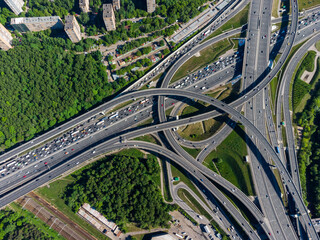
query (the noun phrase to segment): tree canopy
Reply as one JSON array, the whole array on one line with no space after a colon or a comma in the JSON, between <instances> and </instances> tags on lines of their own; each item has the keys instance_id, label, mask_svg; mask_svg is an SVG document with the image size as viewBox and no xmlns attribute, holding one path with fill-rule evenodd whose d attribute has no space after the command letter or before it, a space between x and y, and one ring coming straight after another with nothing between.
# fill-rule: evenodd
<instances>
[{"instance_id":1,"label":"tree canopy","mask_svg":"<svg viewBox=\"0 0 320 240\"><path fill-rule=\"evenodd\" d=\"M124 155L114 155L105 158L91 165L84 170L74 174L76 181L67 186L64 198L67 204L76 212L83 203L88 203L93 206L107 218L114 221L124 227L124 223L129 222L133 222L142 228L161 226L165 227L170 219L169 210L173 210L173 206L165 204L162 199L161 193L157 184L160 172L160 168L156 158L149 154L147 159Z\"/></svg>"},{"instance_id":2,"label":"tree canopy","mask_svg":"<svg viewBox=\"0 0 320 240\"><path fill-rule=\"evenodd\" d=\"M14 42L16 46L8 51L0 51L0 113L1 117L0 122L0 142L2 148L9 147L20 141L31 139L37 133L44 131L58 123L66 120L83 110L89 108L111 94L122 86L116 82L112 83L108 83L106 68L101 62L102 56L99 50L86 55L82 54L77 54L71 50L65 50L71 47L70 42L60 38L51 38L44 35L39 38L31 34L27 34L19 42L16 38Z\"/></svg>"},{"instance_id":3,"label":"tree canopy","mask_svg":"<svg viewBox=\"0 0 320 240\"><path fill-rule=\"evenodd\" d=\"M5 209L0 211L0 239L11 240L37 239L38 240L54 240L46 234L41 231L34 225L29 223L28 219L22 216L17 213L10 210Z\"/></svg>"}]
</instances>

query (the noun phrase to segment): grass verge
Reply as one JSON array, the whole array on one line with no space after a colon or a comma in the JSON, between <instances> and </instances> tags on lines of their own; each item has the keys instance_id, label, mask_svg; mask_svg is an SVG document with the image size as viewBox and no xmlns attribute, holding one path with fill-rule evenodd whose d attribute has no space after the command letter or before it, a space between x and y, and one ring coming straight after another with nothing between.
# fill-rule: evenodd
<instances>
[{"instance_id":1,"label":"grass verge","mask_svg":"<svg viewBox=\"0 0 320 240\"><path fill-rule=\"evenodd\" d=\"M68 218L76 223L91 234L98 239L106 239L105 235L99 231L94 227L91 225L86 221L73 212L71 208L66 205L64 201L60 196L62 195L64 190L67 185L73 181L75 180L74 179L71 175L64 177L36 190L37 194L38 194L48 202L65 214Z\"/></svg>"},{"instance_id":2,"label":"grass verge","mask_svg":"<svg viewBox=\"0 0 320 240\"><path fill-rule=\"evenodd\" d=\"M276 18L278 18L279 17L278 12L279 0L275 0L273 1L272 10L272 16Z\"/></svg>"},{"instance_id":3,"label":"grass verge","mask_svg":"<svg viewBox=\"0 0 320 240\"><path fill-rule=\"evenodd\" d=\"M168 172L167 170L166 161L162 159L160 159L162 171L163 173L163 196L165 200L165 201L170 202L174 201L173 200L171 194L170 195L169 182L170 180L168 179L167 172Z\"/></svg>"},{"instance_id":4,"label":"grass verge","mask_svg":"<svg viewBox=\"0 0 320 240\"><path fill-rule=\"evenodd\" d=\"M248 22L248 18L250 6L250 3L248 3L247 6L236 15L228 21L222 26L216 30L209 36L203 41L206 41L214 37L219 35L228 30L238 28L242 26Z\"/></svg>"},{"instance_id":5,"label":"grass verge","mask_svg":"<svg viewBox=\"0 0 320 240\"><path fill-rule=\"evenodd\" d=\"M320 41L316 42L315 46L318 51L320 51Z\"/></svg>"},{"instance_id":6,"label":"grass verge","mask_svg":"<svg viewBox=\"0 0 320 240\"><path fill-rule=\"evenodd\" d=\"M201 205L187 190L183 189L179 188L181 189L178 189L178 194L179 198L185 202L188 206L200 215L202 215L208 219L210 222L212 219L211 215L201 206Z\"/></svg>"},{"instance_id":7,"label":"grass verge","mask_svg":"<svg viewBox=\"0 0 320 240\"><path fill-rule=\"evenodd\" d=\"M148 135L140 136L136 138L132 139L135 140L143 141L153 143L159 145L160 145L159 141L153 136L149 134Z\"/></svg>"}]
</instances>

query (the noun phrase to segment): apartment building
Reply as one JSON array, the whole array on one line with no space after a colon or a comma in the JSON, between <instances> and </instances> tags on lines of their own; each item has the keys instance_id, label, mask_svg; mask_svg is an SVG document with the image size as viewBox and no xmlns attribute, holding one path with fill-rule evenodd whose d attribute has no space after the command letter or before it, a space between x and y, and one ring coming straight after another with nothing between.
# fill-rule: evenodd
<instances>
[{"instance_id":1,"label":"apartment building","mask_svg":"<svg viewBox=\"0 0 320 240\"><path fill-rule=\"evenodd\" d=\"M88 12L89 10L89 0L79 0L79 8L80 8L82 12Z\"/></svg>"},{"instance_id":2,"label":"apartment building","mask_svg":"<svg viewBox=\"0 0 320 240\"><path fill-rule=\"evenodd\" d=\"M120 0L113 0L112 3L112 4L115 9L116 10L120 10Z\"/></svg>"},{"instance_id":3,"label":"apartment building","mask_svg":"<svg viewBox=\"0 0 320 240\"><path fill-rule=\"evenodd\" d=\"M65 17L65 27L64 29L66 33L72 42L75 43L81 41L81 32L80 27L76 19L73 15L69 15Z\"/></svg>"},{"instance_id":4,"label":"apartment building","mask_svg":"<svg viewBox=\"0 0 320 240\"><path fill-rule=\"evenodd\" d=\"M107 30L107 31L111 31L116 29L115 18L114 12L113 9L112 4L103 4L103 19L105 26Z\"/></svg>"},{"instance_id":5,"label":"apartment building","mask_svg":"<svg viewBox=\"0 0 320 240\"><path fill-rule=\"evenodd\" d=\"M146 0L147 10L147 12L151 13L155 11L156 5L156 1L154 0Z\"/></svg>"},{"instance_id":6,"label":"apartment building","mask_svg":"<svg viewBox=\"0 0 320 240\"><path fill-rule=\"evenodd\" d=\"M9 31L0 23L0 48L5 51L10 49L11 47L12 49L11 43L13 38L12 37Z\"/></svg>"},{"instance_id":7,"label":"apartment building","mask_svg":"<svg viewBox=\"0 0 320 240\"><path fill-rule=\"evenodd\" d=\"M23 9L22 8L24 4L24 1L22 0L4 0L5 2L13 12L17 15L19 15L22 11L23 13Z\"/></svg>"},{"instance_id":8,"label":"apartment building","mask_svg":"<svg viewBox=\"0 0 320 240\"><path fill-rule=\"evenodd\" d=\"M58 16L52 16L48 17L30 17L12 18L10 23L17 31L22 32L32 31L33 32L49 29L63 29L64 26L62 21L60 17Z\"/></svg>"}]
</instances>

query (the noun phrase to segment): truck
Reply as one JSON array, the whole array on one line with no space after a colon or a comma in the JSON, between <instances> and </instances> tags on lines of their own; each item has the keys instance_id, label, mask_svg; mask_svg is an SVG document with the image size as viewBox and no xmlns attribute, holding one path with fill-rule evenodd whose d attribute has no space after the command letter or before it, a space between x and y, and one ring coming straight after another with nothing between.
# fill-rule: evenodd
<instances>
[{"instance_id":1,"label":"truck","mask_svg":"<svg viewBox=\"0 0 320 240\"><path fill-rule=\"evenodd\" d=\"M279 148L280 147L276 146L275 149L277 153L280 153Z\"/></svg>"},{"instance_id":2,"label":"truck","mask_svg":"<svg viewBox=\"0 0 320 240\"><path fill-rule=\"evenodd\" d=\"M183 239L183 236L180 235L176 233L175 234L178 238Z\"/></svg>"},{"instance_id":3,"label":"truck","mask_svg":"<svg viewBox=\"0 0 320 240\"><path fill-rule=\"evenodd\" d=\"M206 224L203 228L205 232L209 234L210 232L210 230Z\"/></svg>"},{"instance_id":4,"label":"truck","mask_svg":"<svg viewBox=\"0 0 320 240\"><path fill-rule=\"evenodd\" d=\"M204 36L208 35L211 31L210 30L210 29L206 31L203 35Z\"/></svg>"}]
</instances>

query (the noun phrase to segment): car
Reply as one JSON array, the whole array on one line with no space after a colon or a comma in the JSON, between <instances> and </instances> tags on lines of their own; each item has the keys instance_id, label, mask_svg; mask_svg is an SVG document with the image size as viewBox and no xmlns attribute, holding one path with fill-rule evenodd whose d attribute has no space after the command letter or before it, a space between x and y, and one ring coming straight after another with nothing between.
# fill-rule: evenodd
<instances>
[{"instance_id":1,"label":"car","mask_svg":"<svg viewBox=\"0 0 320 240\"><path fill-rule=\"evenodd\" d=\"M26 178L26 175L24 175L23 178Z\"/></svg>"},{"instance_id":2,"label":"car","mask_svg":"<svg viewBox=\"0 0 320 240\"><path fill-rule=\"evenodd\" d=\"M43 163L46 165L49 163L45 162Z\"/></svg>"},{"instance_id":3,"label":"car","mask_svg":"<svg viewBox=\"0 0 320 240\"><path fill-rule=\"evenodd\" d=\"M66 155L70 153L69 152L65 152Z\"/></svg>"},{"instance_id":4,"label":"car","mask_svg":"<svg viewBox=\"0 0 320 240\"><path fill-rule=\"evenodd\" d=\"M70 149L73 151L74 151L74 149Z\"/></svg>"}]
</instances>

